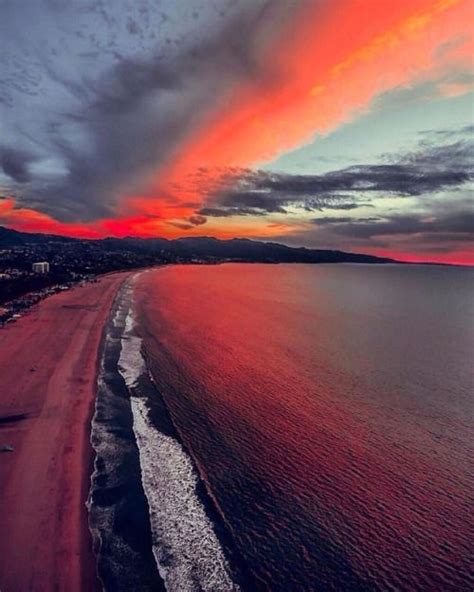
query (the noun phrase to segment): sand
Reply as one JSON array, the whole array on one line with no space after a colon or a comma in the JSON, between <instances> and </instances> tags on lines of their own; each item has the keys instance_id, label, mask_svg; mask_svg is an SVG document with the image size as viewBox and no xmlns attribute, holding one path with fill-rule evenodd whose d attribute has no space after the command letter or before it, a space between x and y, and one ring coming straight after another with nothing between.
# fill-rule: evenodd
<instances>
[{"instance_id":1,"label":"sand","mask_svg":"<svg viewBox=\"0 0 474 592\"><path fill-rule=\"evenodd\" d=\"M85 504L88 494L92 464L92 451L89 441L91 415L93 411L101 336L116 292L129 273L117 273L102 277L98 283L91 283L51 297L41 302L18 321L0 330L0 447L7 444L14 447L14 452L0 452L0 588L1 592L52 591L85 592L99 590Z\"/></svg>"}]
</instances>

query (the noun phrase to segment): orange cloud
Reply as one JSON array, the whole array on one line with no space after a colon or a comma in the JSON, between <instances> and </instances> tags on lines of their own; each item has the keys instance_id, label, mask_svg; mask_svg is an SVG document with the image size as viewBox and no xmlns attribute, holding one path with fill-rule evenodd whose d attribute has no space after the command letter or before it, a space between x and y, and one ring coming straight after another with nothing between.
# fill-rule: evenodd
<instances>
[{"instance_id":1,"label":"orange cloud","mask_svg":"<svg viewBox=\"0 0 474 592\"><path fill-rule=\"evenodd\" d=\"M203 197L199 184L187 184L185 194L179 191L201 166L209 170L250 166L270 160L283 152L311 139L315 133L328 133L368 108L372 99L381 93L426 77L442 64L436 57L436 49L458 37L469 37L469 25L472 7L468 0L401 0L395 3L361 0L344 0L327 6L322 13L315 3L294 21L286 32L287 37L268 50L267 61L278 75L261 84L257 82L242 88L188 142L156 183L158 189L183 200L200 203ZM449 63L465 60L466 43L450 51ZM236 225L238 234L245 235L251 231L246 218ZM150 200L146 211L153 211L156 202ZM219 236L222 223L212 232ZM190 214L194 207L189 207L183 214Z\"/></svg>"},{"instance_id":2,"label":"orange cloud","mask_svg":"<svg viewBox=\"0 0 474 592\"><path fill-rule=\"evenodd\" d=\"M272 159L281 153L311 140L316 133L325 134L368 109L372 100L380 93L436 74L438 69L460 64L470 65L472 44L471 24L472 4L470 0L398 0L394 3L375 0L337 0L323 4L310 2L288 24L283 36L268 46L264 59L270 75L242 86L215 111L201 128L191 136L165 170L160 173L147 197L131 197L122 204L123 214L118 220L107 220L86 225L60 224L48 217L29 210L13 210L10 204L0 212L9 225L20 228L87 236L133 234L147 236L159 235L172 237L183 234L183 230L171 225L169 221L186 219L198 208L203 199L202 188L192 180L201 166L213 171L221 168L254 166ZM273 231L268 220L243 218L235 220L208 220L204 233L216 236L271 236ZM458 86L445 89L447 94L455 94L463 91ZM203 227L195 227L185 233L203 234ZM443 45L449 48L443 52L437 52ZM289 233L292 225L284 224ZM456 45L454 39L465 40ZM281 228L273 234L283 234Z\"/></svg>"},{"instance_id":3,"label":"orange cloud","mask_svg":"<svg viewBox=\"0 0 474 592\"><path fill-rule=\"evenodd\" d=\"M97 238L101 236L100 232L90 225L63 223L57 221L46 215L31 209L16 207L14 200L10 198L0 200L0 224L13 228L20 231L45 233L79 237L84 238Z\"/></svg>"},{"instance_id":4,"label":"orange cloud","mask_svg":"<svg viewBox=\"0 0 474 592\"><path fill-rule=\"evenodd\" d=\"M168 188L199 167L251 166L272 159L282 152L311 139L315 133L326 133L349 120L367 107L372 99L380 93L420 78L436 67L435 51L438 46L467 31L472 9L470 1L452 0L402 0L392 3L363 0L347 0L330 4L322 14L314 4L287 32L287 38L269 52L267 59L280 76L260 85L256 83L241 89L219 111L208 124L192 137L159 181L160 185Z\"/></svg>"}]
</instances>

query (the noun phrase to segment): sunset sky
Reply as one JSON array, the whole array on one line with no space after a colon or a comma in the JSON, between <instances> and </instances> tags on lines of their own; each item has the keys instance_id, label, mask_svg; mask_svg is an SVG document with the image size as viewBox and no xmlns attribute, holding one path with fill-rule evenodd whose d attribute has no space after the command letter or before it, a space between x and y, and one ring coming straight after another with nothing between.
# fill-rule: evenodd
<instances>
[{"instance_id":1,"label":"sunset sky","mask_svg":"<svg viewBox=\"0 0 474 592\"><path fill-rule=\"evenodd\" d=\"M474 0L70 0L2 0L0 8L0 224L20 230L46 232L85 237L118 236L187 236L248 237L316 248L334 248L414 260L474 263L472 244L474 221L472 202L474 107L473 28Z\"/></svg>"}]
</instances>

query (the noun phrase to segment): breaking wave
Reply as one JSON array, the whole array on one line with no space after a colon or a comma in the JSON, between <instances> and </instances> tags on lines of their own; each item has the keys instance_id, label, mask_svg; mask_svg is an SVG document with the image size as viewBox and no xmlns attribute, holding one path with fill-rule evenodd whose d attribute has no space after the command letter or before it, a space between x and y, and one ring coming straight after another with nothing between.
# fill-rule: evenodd
<instances>
[{"instance_id":1,"label":"breaking wave","mask_svg":"<svg viewBox=\"0 0 474 592\"><path fill-rule=\"evenodd\" d=\"M130 304L123 326L120 354L117 367L129 390L133 421L133 428L139 452L142 485L148 502L153 551L159 573L168 592L223 592L240 590L238 586L232 579L230 567L203 503L197 491L200 479L191 459L177 439L160 431L153 423L150 416L151 395L159 397L148 373L142 353L142 339L135 334L131 300L132 283L124 294Z\"/></svg>"},{"instance_id":2,"label":"breaking wave","mask_svg":"<svg viewBox=\"0 0 474 592\"><path fill-rule=\"evenodd\" d=\"M152 535L150 530L148 504L141 481L140 461L133 428L133 417L130 402L130 394L124 380L117 370L118 363L121 353L121 341L128 311L127 303L132 292L129 280L120 290L115 300L110 319L105 328L97 387L95 410L91 428L91 443L95 453L95 458L88 503L90 529L94 542L94 549L97 559L97 569L104 591L125 592L136 590L143 592L164 590L152 551Z\"/></svg>"}]
</instances>

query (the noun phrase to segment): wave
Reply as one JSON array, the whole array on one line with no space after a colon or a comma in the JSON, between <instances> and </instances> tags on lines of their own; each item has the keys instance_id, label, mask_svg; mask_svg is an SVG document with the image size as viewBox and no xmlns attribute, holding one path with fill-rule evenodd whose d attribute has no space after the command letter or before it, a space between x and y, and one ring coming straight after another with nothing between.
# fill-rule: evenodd
<instances>
[{"instance_id":1,"label":"wave","mask_svg":"<svg viewBox=\"0 0 474 592\"><path fill-rule=\"evenodd\" d=\"M132 303L129 299L129 306L123 327L120 354L117 367L131 394L130 400L133 417L133 428L139 452L142 485L148 502L153 552L160 575L168 592L219 592L236 591L240 588L232 579L230 567L203 503L197 491L200 479L191 459L177 439L160 431L151 421L149 405L153 403L152 396L159 397L148 373L142 350L142 340L135 332ZM128 292L123 296L128 300L134 287L130 284Z\"/></svg>"},{"instance_id":2,"label":"wave","mask_svg":"<svg viewBox=\"0 0 474 592\"><path fill-rule=\"evenodd\" d=\"M133 430L133 418L127 386L117 370L118 361L121 354L121 340L128 308L127 303L131 293L131 285L127 282L120 290L112 307L111 316L105 328L100 363L95 410L91 428L91 443L96 455L88 500L89 526L94 542L94 550L96 554L98 575L104 590L118 592L136 590L143 592L164 590L151 549L152 542L147 501L142 487L139 455Z\"/></svg>"},{"instance_id":3,"label":"wave","mask_svg":"<svg viewBox=\"0 0 474 592\"><path fill-rule=\"evenodd\" d=\"M124 379L127 386L130 389L138 387L139 378L146 373L146 367L144 359L141 352L142 343L142 339L134 334L134 322L131 307L131 301L129 301L129 307L128 312L125 318L125 323L121 340L121 349L118 364L118 370ZM132 293L132 284L123 297L131 297Z\"/></svg>"}]
</instances>

